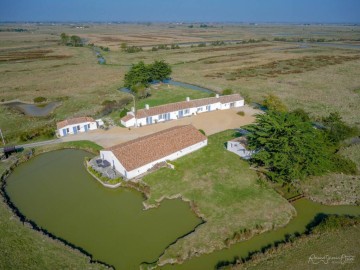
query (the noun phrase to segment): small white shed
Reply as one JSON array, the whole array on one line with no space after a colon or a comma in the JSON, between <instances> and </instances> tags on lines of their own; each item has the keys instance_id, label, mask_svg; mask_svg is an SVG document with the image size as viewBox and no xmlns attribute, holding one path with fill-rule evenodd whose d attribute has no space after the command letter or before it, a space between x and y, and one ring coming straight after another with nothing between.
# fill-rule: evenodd
<instances>
[{"instance_id":1,"label":"small white shed","mask_svg":"<svg viewBox=\"0 0 360 270\"><path fill-rule=\"evenodd\" d=\"M227 150L234 153L238 155L244 159L250 159L251 157L255 152L254 150L248 150L247 147L247 141L246 137L239 137L237 138L236 138L227 142Z\"/></svg>"},{"instance_id":2,"label":"small white shed","mask_svg":"<svg viewBox=\"0 0 360 270\"><path fill-rule=\"evenodd\" d=\"M96 121L93 118L89 117L77 117L79 118L74 118L65 120L57 123L57 130L60 137L66 136L70 134L76 134L82 132L86 132L88 131L97 129L98 125Z\"/></svg>"}]
</instances>

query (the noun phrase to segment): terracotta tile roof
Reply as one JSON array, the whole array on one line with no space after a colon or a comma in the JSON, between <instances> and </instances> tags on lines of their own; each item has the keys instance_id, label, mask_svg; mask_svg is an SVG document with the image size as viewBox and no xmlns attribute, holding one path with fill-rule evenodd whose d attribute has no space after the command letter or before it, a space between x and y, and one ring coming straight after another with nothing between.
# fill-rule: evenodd
<instances>
[{"instance_id":1,"label":"terracotta tile roof","mask_svg":"<svg viewBox=\"0 0 360 270\"><path fill-rule=\"evenodd\" d=\"M136 112L136 119L144 118L148 116L153 116L165 113L192 108L208 105L213 104L218 102L222 103L226 103L239 101L244 99L238 94L234 94L230 95L222 96L218 97L213 97L193 100L167 104L154 107L150 107L149 109L141 109Z\"/></svg>"},{"instance_id":2,"label":"terracotta tile roof","mask_svg":"<svg viewBox=\"0 0 360 270\"><path fill-rule=\"evenodd\" d=\"M89 117L77 117L79 118L74 118L65 120L57 123L57 129L60 129L68 125L71 125L78 124L86 122L95 122L95 120L93 118Z\"/></svg>"},{"instance_id":3,"label":"terracotta tile roof","mask_svg":"<svg viewBox=\"0 0 360 270\"><path fill-rule=\"evenodd\" d=\"M143 137L124 143L105 149L103 151L112 151L115 156L128 172L135 169L179 151L207 139L207 137L201 133L192 125L183 125L174 127Z\"/></svg>"},{"instance_id":4,"label":"terracotta tile roof","mask_svg":"<svg viewBox=\"0 0 360 270\"><path fill-rule=\"evenodd\" d=\"M130 114L127 114L127 115L121 118L121 122L122 121L126 122L134 118L134 115Z\"/></svg>"}]
</instances>

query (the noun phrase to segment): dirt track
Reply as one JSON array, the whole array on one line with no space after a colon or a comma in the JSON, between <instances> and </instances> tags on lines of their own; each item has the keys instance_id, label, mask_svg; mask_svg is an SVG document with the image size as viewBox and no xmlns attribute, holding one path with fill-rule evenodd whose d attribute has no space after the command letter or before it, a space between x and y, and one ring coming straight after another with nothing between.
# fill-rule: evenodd
<instances>
[{"instance_id":1,"label":"dirt track","mask_svg":"<svg viewBox=\"0 0 360 270\"><path fill-rule=\"evenodd\" d=\"M104 147L108 147L159 131L175 126L181 125L192 124L197 128L205 131L206 135L210 135L222 131L229 129L238 128L241 126L252 123L254 120L254 114L261 112L253 109L251 107L245 106L240 108L227 110L203 113L195 116L187 117L177 120L142 127L127 129L129 128L113 127L106 131L101 129L85 133L69 136L62 139L63 141L90 140ZM245 116L240 116L236 113L239 111L245 111Z\"/></svg>"}]
</instances>

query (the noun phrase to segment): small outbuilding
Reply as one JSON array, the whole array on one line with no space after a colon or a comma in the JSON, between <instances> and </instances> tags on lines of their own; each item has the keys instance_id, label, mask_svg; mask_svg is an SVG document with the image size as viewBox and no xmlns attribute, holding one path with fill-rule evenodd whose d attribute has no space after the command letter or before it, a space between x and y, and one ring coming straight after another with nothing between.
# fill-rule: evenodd
<instances>
[{"instance_id":1,"label":"small outbuilding","mask_svg":"<svg viewBox=\"0 0 360 270\"><path fill-rule=\"evenodd\" d=\"M254 150L248 150L248 145L247 138L243 136L234 139L227 142L227 150L234 153L238 155L244 159L250 159L251 157L255 152Z\"/></svg>"},{"instance_id":2,"label":"small outbuilding","mask_svg":"<svg viewBox=\"0 0 360 270\"><path fill-rule=\"evenodd\" d=\"M60 137L66 136L70 134L76 134L82 132L86 132L92 130L94 130L98 128L98 122L93 119L94 118L88 117L77 117L79 118L74 118L65 120L57 123L57 131Z\"/></svg>"},{"instance_id":3,"label":"small outbuilding","mask_svg":"<svg viewBox=\"0 0 360 270\"><path fill-rule=\"evenodd\" d=\"M155 165L168 160L173 160L195 151L207 145L207 137L200 132L193 125L183 125L174 127L146 136L124 143L100 151L100 158L109 162L113 168L119 172L126 179L131 179L145 173L154 167Z\"/></svg>"}]
</instances>

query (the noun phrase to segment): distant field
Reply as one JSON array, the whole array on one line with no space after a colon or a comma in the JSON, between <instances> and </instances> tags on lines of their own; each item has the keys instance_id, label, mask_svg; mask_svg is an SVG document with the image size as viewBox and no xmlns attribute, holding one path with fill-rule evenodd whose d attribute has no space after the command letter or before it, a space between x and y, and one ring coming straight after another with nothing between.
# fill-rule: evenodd
<instances>
[{"instance_id":1,"label":"distant field","mask_svg":"<svg viewBox=\"0 0 360 270\"><path fill-rule=\"evenodd\" d=\"M0 25L0 29L15 27L26 28L28 32L0 32L0 100L20 99L30 102L36 97L44 95L49 101L60 100L62 104L51 116L42 119L25 117L0 105L0 125L8 139L16 143L21 133L33 129L49 126L55 127L55 122L70 117L86 115L93 116L103 109L103 100L119 100L127 95L116 90L123 85L123 77L132 64L142 60L149 63L155 60L164 60L172 65L174 79L206 87L219 92L225 88L231 88L254 101L259 102L267 92L276 94L291 108L302 108L308 111L314 116L322 116L336 110L340 112L346 122L360 126L359 116L360 112L360 78L357 73L360 68L360 50L320 46L315 43L308 43L305 47L293 42L273 42L274 38L299 39L319 39L334 40L338 43L360 44L360 26L278 25L212 25L204 29L195 23L191 29L189 25L161 24L134 24L42 25ZM58 45L59 37L62 32L78 35L97 46L106 46L110 48L110 52L100 51L106 61L107 65L99 65L93 50L87 47L77 48ZM137 53L128 53L121 51L120 46L124 41L129 46L141 46L145 51ZM180 43L180 49L174 49L151 51L152 47L161 44L170 44ZM210 42L224 39L228 44L224 46L210 46ZM248 41L253 38L257 43L240 44L242 40ZM207 42L207 47L197 47L202 42ZM142 100L138 104L155 102ZM167 95L163 100L169 100Z\"/></svg>"}]
</instances>

